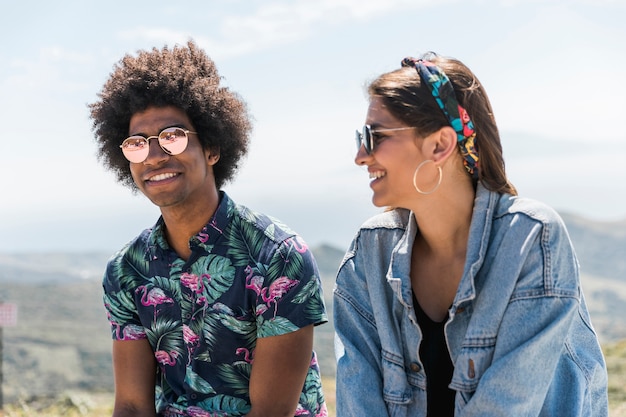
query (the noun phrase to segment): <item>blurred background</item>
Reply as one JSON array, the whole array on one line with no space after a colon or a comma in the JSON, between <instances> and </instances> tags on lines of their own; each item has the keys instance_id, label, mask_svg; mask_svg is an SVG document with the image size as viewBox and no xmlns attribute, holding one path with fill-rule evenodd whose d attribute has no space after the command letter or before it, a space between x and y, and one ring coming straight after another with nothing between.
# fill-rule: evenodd
<instances>
[{"instance_id":1,"label":"blurred background","mask_svg":"<svg viewBox=\"0 0 626 417\"><path fill-rule=\"evenodd\" d=\"M626 65L626 2L622 0L462 0L307 0L157 1L71 1L58 2L1 0L4 39L0 48L0 116L4 141L0 159L3 195L0 205L0 251L63 250L115 250L155 221L159 212L142 196L134 196L97 162L87 103L93 102L115 64L127 53L195 40L216 62L225 83L245 99L254 118L253 144L236 180L224 188L238 202L280 218L305 237L310 244L330 243L344 249L363 220L379 210L372 206L367 172L354 165L354 131L363 124L367 107L364 84L382 72L398 68L402 57L433 51L462 60L477 74L490 96L501 132L509 174L522 195L543 200L557 209L599 220L626 219L626 131L624 127L626 83L622 82Z\"/></svg>"},{"instance_id":2,"label":"blurred background","mask_svg":"<svg viewBox=\"0 0 626 417\"><path fill-rule=\"evenodd\" d=\"M3 180L0 201L0 301L18 306L17 326L2 328L4 344L3 390L8 416L35 415L110 415L112 384L109 329L101 299L100 279L108 256L158 219L159 212L149 201L116 183L98 161L87 105L94 101L116 62L137 50L182 44L193 38L214 59L226 85L244 97L254 118L252 145L237 178L224 189L237 202L279 218L301 234L311 246L320 266L328 309L331 313L335 270L360 223L381 210L372 206L367 171L355 165L354 131L363 125L367 108L364 85L380 73L398 68L402 58L430 51L460 59L476 73L489 94L500 129L509 176L522 195L544 201L562 213L579 256L584 290L609 366L612 416L626 415L626 109L626 24L626 0L250 0L110 1L68 0L61 2L0 0L3 39L0 45L0 174ZM316 330L316 349L322 365L326 395L333 415L334 387L333 322Z\"/></svg>"}]
</instances>

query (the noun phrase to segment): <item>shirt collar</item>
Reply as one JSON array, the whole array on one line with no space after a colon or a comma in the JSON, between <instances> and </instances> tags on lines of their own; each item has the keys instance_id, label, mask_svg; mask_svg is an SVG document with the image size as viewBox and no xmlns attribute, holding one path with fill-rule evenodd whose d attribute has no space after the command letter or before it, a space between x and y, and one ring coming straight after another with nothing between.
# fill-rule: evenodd
<instances>
[{"instance_id":1,"label":"shirt collar","mask_svg":"<svg viewBox=\"0 0 626 417\"><path fill-rule=\"evenodd\" d=\"M223 233L229 223L230 219L234 210L234 203L224 191L219 192L220 202L215 212L209 221L196 235L192 236L189 242L190 247L198 246L207 250L211 248ZM171 250L165 236L164 230L165 224L162 216L160 216L150 233L148 239L148 244L150 248L159 249L163 251ZM156 254L152 254L154 259Z\"/></svg>"}]
</instances>

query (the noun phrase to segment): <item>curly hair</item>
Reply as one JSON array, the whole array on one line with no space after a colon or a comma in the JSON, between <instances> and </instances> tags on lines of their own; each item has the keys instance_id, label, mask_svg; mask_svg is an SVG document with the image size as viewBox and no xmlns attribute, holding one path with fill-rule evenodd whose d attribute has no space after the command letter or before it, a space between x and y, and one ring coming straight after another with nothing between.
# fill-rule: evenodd
<instances>
[{"instance_id":1,"label":"curly hair","mask_svg":"<svg viewBox=\"0 0 626 417\"><path fill-rule=\"evenodd\" d=\"M232 180L239 166L240 159L247 153L251 128L251 122L246 103L237 94L225 87L220 87L221 78L214 63L191 39L186 46L176 46L170 49L166 46L161 49L154 48L149 51L139 51L136 56L128 54L118 62L98 95L99 100L88 105L93 123L93 129L98 147L98 158L107 168L115 173L118 181L136 191L136 186L131 176L130 165L121 152L119 145L127 137L131 116L150 107L174 106L186 112L194 126L203 148L219 152L220 158L213 168L217 188Z\"/></svg>"}]
</instances>

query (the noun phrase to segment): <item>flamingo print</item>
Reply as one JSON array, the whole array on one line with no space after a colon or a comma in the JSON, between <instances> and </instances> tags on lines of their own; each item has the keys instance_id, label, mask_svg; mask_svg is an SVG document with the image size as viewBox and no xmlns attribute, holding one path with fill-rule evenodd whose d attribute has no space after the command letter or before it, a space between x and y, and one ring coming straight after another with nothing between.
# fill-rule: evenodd
<instances>
[{"instance_id":1,"label":"flamingo print","mask_svg":"<svg viewBox=\"0 0 626 417\"><path fill-rule=\"evenodd\" d=\"M274 304L274 318L277 313L277 308L278 302L282 296L288 292L292 288L296 286L299 282L299 280L292 280L285 276L280 277L270 284L268 292L268 287L264 287L261 291L261 296L263 300L266 304L269 309L272 303Z\"/></svg>"},{"instance_id":2,"label":"flamingo print","mask_svg":"<svg viewBox=\"0 0 626 417\"><path fill-rule=\"evenodd\" d=\"M147 286L143 285L138 287L135 291L137 293L143 291L141 299L141 304L144 306L154 306L154 320L156 321L157 310L157 306L161 304L174 302L172 298L166 296L163 290L157 287L153 288L148 291Z\"/></svg>"},{"instance_id":3,"label":"flamingo print","mask_svg":"<svg viewBox=\"0 0 626 417\"><path fill-rule=\"evenodd\" d=\"M229 414L227 414L223 412L209 412L199 407L195 406L189 406L186 411L186 415L190 417L225 417Z\"/></svg>"},{"instance_id":4,"label":"flamingo print","mask_svg":"<svg viewBox=\"0 0 626 417\"><path fill-rule=\"evenodd\" d=\"M143 291L141 302L143 306L156 306L165 303L173 303L173 299L166 296L163 290L159 288L153 288L148 291L147 286L143 285L144 286L139 286L136 290L136 292Z\"/></svg>"},{"instance_id":5,"label":"flamingo print","mask_svg":"<svg viewBox=\"0 0 626 417\"><path fill-rule=\"evenodd\" d=\"M200 231L197 235L198 239L201 243L206 243L209 239L209 234L203 232L207 229L205 227L201 233Z\"/></svg>"},{"instance_id":6,"label":"flamingo print","mask_svg":"<svg viewBox=\"0 0 626 417\"><path fill-rule=\"evenodd\" d=\"M244 361L249 364L253 364L253 359L254 351L250 352L247 348L241 347L242 348L237 348L235 352L236 352L237 355L244 355Z\"/></svg>"},{"instance_id":7,"label":"flamingo print","mask_svg":"<svg viewBox=\"0 0 626 417\"><path fill-rule=\"evenodd\" d=\"M204 284L205 280L210 283L211 277L209 274L203 274L199 276L195 274L185 272L182 273L180 278L181 284L188 288L197 294L203 293L204 288Z\"/></svg>"},{"instance_id":8,"label":"flamingo print","mask_svg":"<svg viewBox=\"0 0 626 417\"><path fill-rule=\"evenodd\" d=\"M173 366L176 362L176 358L178 357L178 353L175 351L168 352L163 350L159 350L154 353L157 362L163 365Z\"/></svg>"},{"instance_id":9,"label":"flamingo print","mask_svg":"<svg viewBox=\"0 0 626 417\"><path fill-rule=\"evenodd\" d=\"M261 289L264 281L264 277L259 275L253 276L253 269L249 265L245 267L246 277L246 283L245 287L248 289L252 289L257 294L257 298L261 293Z\"/></svg>"},{"instance_id":10,"label":"flamingo print","mask_svg":"<svg viewBox=\"0 0 626 417\"><path fill-rule=\"evenodd\" d=\"M294 236L294 237L289 239L289 240L293 246L293 247L297 252L302 254L303 253L307 252L308 248L308 246L304 240L300 237L298 236Z\"/></svg>"},{"instance_id":11,"label":"flamingo print","mask_svg":"<svg viewBox=\"0 0 626 417\"><path fill-rule=\"evenodd\" d=\"M126 325L123 329L120 336L121 325L112 319L111 315L107 311L107 316L112 327L115 327L115 340L138 340L146 338L146 334L144 328L140 326L131 324Z\"/></svg>"}]
</instances>

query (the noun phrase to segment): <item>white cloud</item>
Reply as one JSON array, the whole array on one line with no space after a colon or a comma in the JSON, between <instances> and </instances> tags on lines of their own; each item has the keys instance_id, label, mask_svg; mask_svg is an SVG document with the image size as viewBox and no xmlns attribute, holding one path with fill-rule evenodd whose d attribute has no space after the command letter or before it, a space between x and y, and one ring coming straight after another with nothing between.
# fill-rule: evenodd
<instances>
[{"instance_id":1,"label":"white cloud","mask_svg":"<svg viewBox=\"0 0 626 417\"><path fill-rule=\"evenodd\" d=\"M388 13L436 5L432 0L389 0L385 1L375 0L320 0L313 2L309 0L298 0L294 1L251 2L236 12L232 10L219 12L219 19L215 18L213 10L207 16L201 13L176 29L155 28L151 26L140 25L131 29L121 30L117 35L120 40L142 40L159 43L182 44L188 40L192 33L211 33L207 35L193 36L198 44L220 59L241 56L247 53L296 42L319 32L321 27L330 27L339 25L345 22L370 19L383 16Z\"/></svg>"}]
</instances>

